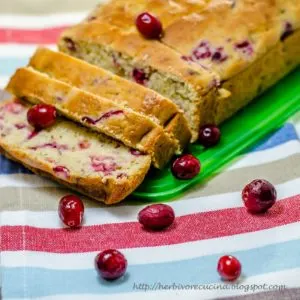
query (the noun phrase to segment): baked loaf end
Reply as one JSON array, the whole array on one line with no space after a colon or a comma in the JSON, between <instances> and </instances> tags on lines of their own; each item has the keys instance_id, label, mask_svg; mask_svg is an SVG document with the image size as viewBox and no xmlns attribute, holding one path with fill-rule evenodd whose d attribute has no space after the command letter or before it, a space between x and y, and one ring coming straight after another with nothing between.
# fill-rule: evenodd
<instances>
[{"instance_id":1,"label":"baked loaf end","mask_svg":"<svg viewBox=\"0 0 300 300\"><path fill-rule=\"evenodd\" d=\"M135 112L118 104L106 98L100 97L84 91L63 82L53 79L46 75L36 71L31 68L22 68L17 71L10 81L7 87L8 91L19 98L23 98L33 103L37 103L41 102L55 106L60 113L94 130L107 135L120 141L126 145L151 155L155 167L162 168L169 161L176 151L176 143L161 127L146 116Z\"/></svg>"},{"instance_id":2,"label":"baked loaf end","mask_svg":"<svg viewBox=\"0 0 300 300\"><path fill-rule=\"evenodd\" d=\"M165 131L171 135L175 139L178 144L177 154L180 154L190 140L191 134L186 120L183 114L172 101L164 97L153 91L131 81L129 81L110 72L63 53L44 48L39 48L31 59L29 65L33 68L54 78L81 89L106 98L126 107L128 107L151 118L154 122L164 127Z\"/></svg>"},{"instance_id":3,"label":"baked loaf end","mask_svg":"<svg viewBox=\"0 0 300 300\"><path fill-rule=\"evenodd\" d=\"M123 30L115 26L111 26L106 22L102 22L98 20L78 25L64 32L59 42L59 47L62 51L113 72L128 79L132 80L152 89L172 100L179 108L183 110L188 121L192 134L192 141L196 140L198 136L198 131L200 124L212 122L214 106L214 100L217 94L217 86L220 82L218 76L214 73L209 71L194 63L187 64L179 53L157 41L152 41L146 40L137 33ZM205 113L202 113L203 104L206 104ZM206 101L208 97L211 101Z\"/></svg>"},{"instance_id":4,"label":"baked loaf end","mask_svg":"<svg viewBox=\"0 0 300 300\"><path fill-rule=\"evenodd\" d=\"M55 125L45 130L34 132L33 128L27 123L27 112L30 106L18 100L11 100L0 104L0 149L8 157L21 163L36 173L45 175L65 185L90 197L108 204L119 202L132 192L143 180L151 164L151 156L138 154L130 149L100 134L95 134L72 122L57 118Z\"/></svg>"}]
</instances>

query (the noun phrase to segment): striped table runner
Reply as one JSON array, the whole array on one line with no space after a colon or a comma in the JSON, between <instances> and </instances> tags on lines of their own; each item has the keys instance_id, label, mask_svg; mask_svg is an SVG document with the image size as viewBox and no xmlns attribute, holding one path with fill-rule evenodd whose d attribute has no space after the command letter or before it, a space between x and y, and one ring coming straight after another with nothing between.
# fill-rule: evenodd
<instances>
[{"instance_id":1,"label":"striped table runner","mask_svg":"<svg viewBox=\"0 0 300 300\"><path fill-rule=\"evenodd\" d=\"M259 145L240 157L223 172L197 186L172 203L177 216L176 225L164 232L149 233L141 229L136 220L137 213L144 205L133 205L130 200L116 207L106 207L85 198L86 213L84 228L74 231L62 228L57 215L58 200L69 191L49 181L38 177L0 156L1 259L2 299L104 299L138 300L146 299L300 299L300 138L300 115L297 115L276 132L271 135ZM87 12L68 12L68 5L61 4L62 14L53 14L58 1L49 1L49 15L26 15L30 1L10 1L0 6L0 87L3 87L16 68L25 65L38 44L45 44L53 48L57 36L62 29L82 19ZM265 216L253 216L248 214L243 207L240 194L244 185L255 178L265 178L277 186L279 202ZM98 278L93 265L95 254L107 248L118 248L126 255L129 265L127 275L119 281L106 282ZM229 253L239 258L243 266L243 275L237 284L226 284L221 281L216 271L216 265L219 257ZM87 10L93 1L72 1L72 10ZM42 3L32 11L42 13Z\"/></svg>"}]
</instances>

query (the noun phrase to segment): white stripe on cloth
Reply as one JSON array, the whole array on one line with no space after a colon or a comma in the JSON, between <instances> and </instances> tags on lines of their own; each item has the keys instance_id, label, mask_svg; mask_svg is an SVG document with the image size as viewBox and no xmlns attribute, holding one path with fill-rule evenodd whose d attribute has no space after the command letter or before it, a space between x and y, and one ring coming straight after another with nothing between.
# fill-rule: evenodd
<instances>
[{"instance_id":1,"label":"white stripe on cloth","mask_svg":"<svg viewBox=\"0 0 300 300\"><path fill-rule=\"evenodd\" d=\"M222 253L229 253L257 248L280 243L296 240L300 239L300 222L290 224L260 231L204 240L179 244L164 246L135 248L127 249L122 249L130 265L137 265L178 261ZM1 253L2 267L16 267L20 266L64 270L72 270L91 269L91 264L98 252L63 254L28 251L4 251ZM26 256L26 260L22 259Z\"/></svg>"},{"instance_id":2,"label":"white stripe on cloth","mask_svg":"<svg viewBox=\"0 0 300 300\"><path fill-rule=\"evenodd\" d=\"M241 191L234 192L236 193L219 194L188 199L175 201L167 204L172 205L177 217L192 214L232 208L243 207L243 203L241 199ZM145 205L136 205L134 206L110 207L88 208L85 211L85 220L84 225L87 226L107 224L126 222L136 222L138 213ZM60 222L56 211L43 211L42 213L43 217L41 219L41 212L25 211L1 211L0 216L2 225L14 226L21 225L27 225L42 228L62 228L62 224ZM275 186L278 194L278 199L282 199L294 196L299 192L300 178Z\"/></svg>"},{"instance_id":3,"label":"white stripe on cloth","mask_svg":"<svg viewBox=\"0 0 300 300\"><path fill-rule=\"evenodd\" d=\"M300 140L300 112L299 112L292 118L292 122L294 125L298 134Z\"/></svg>"},{"instance_id":4,"label":"white stripe on cloth","mask_svg":"<svg viewBox=\"0 0 300 300\"><path fill-rule=\"evenodd\" d=\"M7 84L9 80L9 77L7 76L0 76L0 89L3 89ZM1 95L1 90L0 93Z\"/></svg>"},{"instance_id":5,"label":"white stripe on cloth","mask_svg":"<svg viewBox=\"0 0 300 300\"><path fill-rule=\"evenodd\" d=\"M285 158L300 152L300 142L296 140L293 140L277 146L273 148L262 150L264 151L251 152L237 158L235 162L228 168L225 170L231 170L240 168L245 167L254 166L269 163L281 159Z\"/></svg>"},{"instance_id":6,"label":"white stripe on cloth","mask_svg":"<svg viewBox=\"0 0 300 300\"><path fill-rule=\"evenodd\" d=\"M32 174L11 174L9 175L5 174L1 174L0 177L0 188L11 187L24 187L28 188L29 187L35 188L42 187L54 187L59 186L58 184L50 180L45 179L42 177Z\"/></svg>"},{"instance_id":7,"label":"white stripe on cloth","mask_svg":"<svg viewBox=\"0 0 300 300\"><path fill-rule=\"evenodd\" d=\"M85 11L86 12L72 13L61 13L45 15L37 16L30 15L8 14L0 14L0 27L4 28L23 29L21 30L28 29L39 29L69 25L72 25L80 22L85 19L89 12Z\"/></svg>"},{"instance_id":8,"label":"white stripe on cloth","mask_svg":"<svg viewBox=\"0 0 300 300\"><path fill-rule=\"evenodd\" d=\"M26 44L9 43L7 44L0 44L0 58L7 59L15 58L19 58L28 59L33 55L36 50L38 45ZM47 45L47 48L49 48L53 50L57 50L57 46L55 45Z\"/></svg>"}]
</instances>

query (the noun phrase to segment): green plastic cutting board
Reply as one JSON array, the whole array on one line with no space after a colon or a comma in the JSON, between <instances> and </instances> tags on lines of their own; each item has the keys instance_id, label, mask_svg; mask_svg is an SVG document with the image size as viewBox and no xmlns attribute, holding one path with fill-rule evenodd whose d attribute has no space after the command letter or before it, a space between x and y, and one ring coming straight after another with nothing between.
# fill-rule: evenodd
<instances>
[{"instance_id":1,"label":"green plastic cutting board","mask_svg":"<svg viewBox=\"0 0 300 300\"><path fill-rule=\"evenodd\" d=\"M191 180L179 180L174 178L170 170L170 166L163 170L151 170L143 183L133 194L135 200L146 202L155 202L171 200L178 196L186 190L219 170L235 158L257 143L268 134L275 130L293 115L300 110L300 67L272 88L257 99L221 126L222 136L221 142L215 148L205 149L199 145L195 144L189 146L188 152L191 153L199 159L202 167L200 174Z\"/></svg>"}]
</instances>

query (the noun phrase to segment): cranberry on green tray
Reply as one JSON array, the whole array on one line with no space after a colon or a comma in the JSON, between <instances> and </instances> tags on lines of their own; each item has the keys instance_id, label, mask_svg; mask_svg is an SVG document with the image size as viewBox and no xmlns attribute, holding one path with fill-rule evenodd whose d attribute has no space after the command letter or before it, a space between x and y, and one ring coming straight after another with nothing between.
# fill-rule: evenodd
<instances>
[{"instance_id":1,"label":"cranberry on green tray","mask_svg":"<svg viewBox=\"0 0 300 300\"><path fill-rule=\"evenodd\" d=\"M174 176L178 179L191 179L198 175L200 171L201 167L199 160L197 158L190 154L186 154L181 156L174 161L172 165L171 170Z\"/></svg>"},{"instance_id":2,"label":"cranberry on green tray","mask_svg":"<svg viewBox=\"0 0 300 300\"><path fill-rule=\"evenodd\" d=\"M219 143L221 136L221 132L219 128L217 126L213 125L205 125L200 128L199 135L199 141L204 147L208 148L216 145Z\"/></svg>"}]
</instances>

